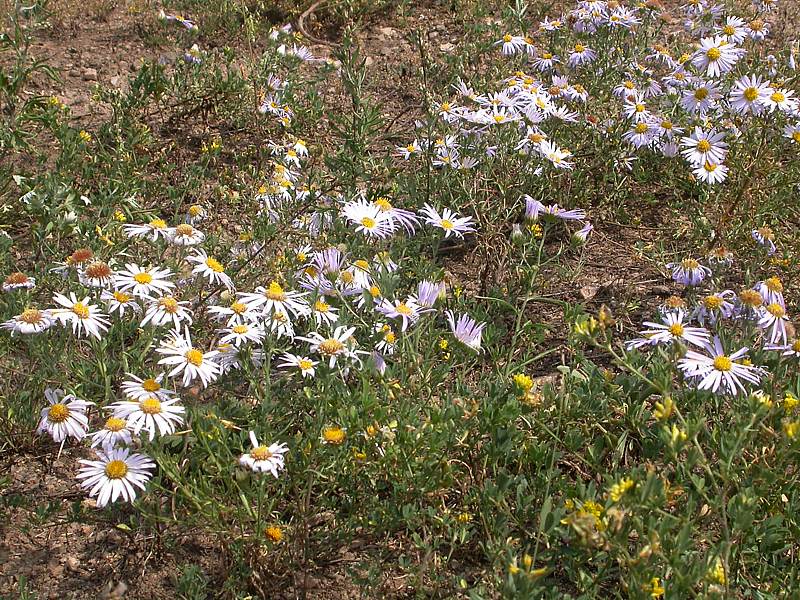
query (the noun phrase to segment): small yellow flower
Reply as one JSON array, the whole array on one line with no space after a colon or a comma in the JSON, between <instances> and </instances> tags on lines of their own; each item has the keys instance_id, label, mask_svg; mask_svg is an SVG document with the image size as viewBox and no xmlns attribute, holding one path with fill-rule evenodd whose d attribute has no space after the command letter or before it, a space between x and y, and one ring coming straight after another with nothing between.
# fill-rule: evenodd
<instances>
[{"instance_id":1,"label":"small yellow flower","mask_svg":"<svg viewBox=\"0 0 800 600\"><path fill-rule=\"evenodd\" d=\"M659 577L653 577L650 582L649 591L652 598L658 598L662 597L665 593L665 588L661 583Z\"/></svg>"},{"instance_id":2,"label":"small yellow flower","mask_svg":"<svg viewBox=\"0 0 800 600\"><path fill-rule=\"evenodd\" d=\"M609 497L614 502L619 502L623 495L636 485L634 481L630 478L624 478L618 482L612 485L609 491Z\"/></svg>"},{"instance_id":3,"label":"small yellow flower","mask_svg":"<svg viewBox=\"0 0 800 600\"><path fill-rule=\"evenodd\" d=\"M439 349L445 352L448 348L449 344L448 340L441 338L438 343Z\"/></svg>"},{"instance_id":4,"label":"small yellow flower","mask_svg":"<svg viewBox=\"0 0 800 600\"><path fill-rule=\"evenodd\" d=\"M519 389L522 393L519 395L523 396L527 394L532 389L533 385L533 380L528 376L522 373L518 373L513 376L513 382Z\"/></svg>"},{"instance_id":5,"label":"small yellow flower","mask_svg":"<svg viewBox=\"0 0 800 600\"><path fill-rule=\"evenodd\" d=\"M538 239L542 237L543 233L542 226L538 223L535 222L528 224L528 228L531 233L533 237Z\"/></svg>"},{"instance_id":6,"label":"small yellow flower","mask_svg":"<svg viewBox=\"0 0 800 600\"><path fill-rule=\"evenodd\" d=\"M91 142L92 138L91 134L90 134L84 130L81 130L78 135L80 140L85 143Z\"/></svg>"},{"instance_id":7,"label":"small yellow flower","mask_svg":"<svg viewBox=\"0 0 800 600\"><path fill-rule=\"evenodd\" d=\"M330 426L324 428L322 432L322 441L327 444L340 445L346 440L346 430L337 426Z\"/></svg>"},{"instance_id":8,"label":"small yellow flower","mask_svg":"<svg viewBox=\"0 0 800 600\"><path fill-rule=\"evenodd\" d=\"M470 513L466 512L463 512L458 514L457 518L456 518L459 523L464 523L464 524L468 523L472 521L473 517Z\"/></svg>"},{"instance_id":9,"label":"small yellow flower","mask_svg":"<svg viewBox=\"0 0 800 600\"><path fill-rule=\"evenodd\" d=\"M707 574L707 578L711 581L720 585L725 585L726 581L726 575L724 567L722 562L720 558L717 558L714 566L710 568Z\"/></svg>"},{"instance_id":10,"label":"small yellow flower","mask_svg":"<svg viewBox=\"0 0 800 600\"><path fill-rule=\"evenodd\" d=\"M123 223L127 221L125 214L119 209L118 209L114 211L113 217L115 221Z\"/></svg>"},{"instance_id":11,"label":"small yellow flower","mask_svg":"<svg viewBox=\"0 0 800 600\"><path fill-rule=\"evenodd\" d=\"M281 542L283 539L283 532L280 526L276 525L271 525L266 528L264 532L266 537L276 544Z\"/></svg>"},{"instance_id":12,"label":"small yellow flower","mask_svg":"<svg viewBox=\"0 0 800 600\"><path fill-rule=\"evenodd\" d=\"M656 402L653 414L657 420L662 421L669 419L672 415L674 410L674 404L671 397L667 396L662 402Z\"/></svg>"},{"instance_id":13,"label":"small yellow flower","mask_svg":"<svg viewBox=\"0 0 800 600\"><path fill-rule=\"evenodd\" d=\"M669 431L671 444L674 445L678 443L686 441L687 437L686 432L679 428L673 423Z\"/></svg>"},{"instance_id":14,"label":"small yellow flower","mask_svg":"<svg viewBox=\"0 0 800 600\"><path fill-rule=\"evenodd\" d=\"M800 421L788 421L783 424L784 433L791 440L796 440L800 431Z\"/></svg>"},{"instance_id":15,"label":"small yellow flower","mask_svg":"<svg viewBox=\"0 0 800 600\"><path fill-rule=\"evenodd\" d=\"M782 404L784 410L787 414L793 412L796 408L800 402L791 392L787 392L783 399Z\"/></svg>"}]
</instances>

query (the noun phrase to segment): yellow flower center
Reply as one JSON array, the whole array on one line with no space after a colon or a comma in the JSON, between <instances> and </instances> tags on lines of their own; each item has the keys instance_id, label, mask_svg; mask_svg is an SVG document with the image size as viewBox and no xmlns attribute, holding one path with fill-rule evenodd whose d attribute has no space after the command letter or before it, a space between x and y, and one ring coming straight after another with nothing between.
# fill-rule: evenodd
<instances>
[{"instance_id":1,"label":"yellow flower center","mask_svg":"<svg viewBox=\"0 0 800 600\"><path fill-rule=\"evenodd\" d=\"M141 272L133 276L134 281L140 284L145 285L150 284L153 280L153 276L149 273L145 272Z\"/></svg>"},{"instance_id":2,"label":"yellow flower center","mask_svg":"<svg viewBox=\"0 0 800 600\"><path fill-rule=\"evenodd\" d=\"M323 341L319 344L319 348L320 352L326 355L331 356L339 353L344 349L344 345L338 340L334 338L330 338Z\"/></svg>"},{"instance_id":3,"label":"yellow flower center","mask_svg":"<svg viewBox=\"0 0 800 600\"><path fill-rule=\"evenodd\" d=\"M376 225L376 221L373 219L369 217L364 217L360 222L365 228L370 229L374 228Z\"/></svg>"},{"instance_id":4,"label":"yellow flower center","mask_svg":"<svg viewBox=\"0 0 800 600\"><path fill-rule=\"evenodd\" d=\"M792 349L795 353L796 352L800 353L800 339L798 339L794 341L792 345Z\"/></svg>"},{"instance_id":5,"label":"yellow flower center","mask_svg":"<svg viewBox=\"0 0 800 600\"><path fill-rule=\"evenodd\" d=\"M769 291L776 293L781 293L783 290L783 285L778 277L774 276L774 277L769 278L764 282Z\"/></svg>"},{"instance_id":6,"label":"yellow flower center","mask_svg":"<svg viewBox=\"0 0 800 600\"><path fill-rule=\"evenodd\" d=\"M354 261L354 265L364 271L368 271L369 269L369 263L365 260L361 259L357 259L359 260Z\"/></svg>"},{"instance_id":7,"label":"yellow flower center","mask_svg":"<svg viewBox=\"0 0 800 600\"><path fill-rule=\"evenodd\" d=\"M283 533L279 526L270 526L265 529L265 534L272 542L276 543L280 543L283 538Z\"/></svg>"},{"instance_id":8,"label":"yellow flower center","mask_svg":"<svg viewBox=\"0 0 800 600\"><path fill-rule=\"evenodd\" d=\"M792 140L797 143L800 143L800 130L797 130L792 132Z\"/></svg>"},{"instance_id":9,"label":"yellow flower center","mask_svg":"<svg viewBox=\"0 0 800 600\"><path fill-rule=\"evenodd\" d=\"M723 303L723 299L715 295L710 295L705 297L703 301L705 307L711 310L715 310L720 308Z\"/></svg>"},{"instance_id":10,"label":"yellow flower center","mask_svg":"<svg viewBox=\"0 0 800 600\"><path fill-rule=\"evenodd\" d=\"M123 292L114 291L112 295L118 303L123 304L128 303L131 299L130 295Z\"/></svg>"},{"instance_id":11,"label":"yellow flower center","mask_svg":"<svg viewBox=\"0 0 800 600\"><path fill-rule=\"evenodd\" d=\"M126 426L126 421L120 418L111 416L113 417L108 418L106 422L104 427L107 431L116 432L122 431Z\"/></svg>"},{"instance_id":12,"label":"yellow flower center","mask_svg":"<svg viewBox=\"0 0 800 600\"><path fill-rule=\"evenodd\" d=\"M648 125L645 123L638 123L635 128L635 131L640 134L645 134L648 130Z\"/></svg>"},{"instance_id":13,"label":"yellow flower center","mask_svg":"<svg viewBox=\"0 0 800 600\"><path fill-rule=\"evenodd\" d=\"M269 450L267 446L261 445L251 450L250 454L253 459L257 461L262 461L269 460L273 455Z\"/></svg>"},{"instance_id":14,"label":"yellow flower center","mask_svg":"<svg viewBox=\"0 0 800 600\"><path fill-rule=\"evenodd\" d=\"M763 21L759 19L755 19L749 23L749 28L754 31L757 32L763 29L764 25Z\"/></svg>"},{"instance_id":15,"label":"yellow flower center","mask_svg":"<svg viewBox=\"0 0 800 600\"><path fill-rule=\"evenodd\" d=\"M699 263L696 260L692 259L684 259L681 264L684 269L691 270L697 269L699 267Z\"/></svg>"},{"instance_id":16,"label":"yellow flower center","mask_svg":"<svg viewBox=\"0 0 800 600\"><path fill-rule=\"evenodd\" d=\"M167 223L162 219L158 218L149 222L149 226L154 229L164 229L167 227Z\"/></svg>"},{"instance_id":17,"label":"yellow flower center","mask_svg":"<svg viewBox=\"0 0 800 600\"><path fill-rule=\"evenodd\" d=\"M242 303L237 301L238 302L233 302L230 307L233 312L239 315L243 314L247 309L246 305Z\"/></svg>"},{"instance_id":18,"label":"yellow flower center","mask_svg":"<svg viewBox=\"0 0 800 600\"><path fill-rule=\"evenodd\" d=\"M179 307L178 301L174 297L170 296L166 296L159 299L158 303L161 308L167 313L174 314L178 311Z\"/></svg>"},{"instance_id":19,"label":"yellow flower center","mask_svg":"<svg viewBox=\"0 0 800 600\"><path fill-rule=\"evenodd\" d=\"M329 443L337 445L343 443L346 437L346 432L339 427L327 427L323 429L322 435L324 440Z\"/></svg>"},{"instance_id":20,"label":"yellow flower center","mask_svg":"<svg viewBox=\"0 0 800 600\"><path fill-rule=\"evenodd\" d=\"M67 420L70 414L69 408L65 405L61 403L57 403L52 405L48 411L48 421L55 423L61 423Z\"/></svg>"},{"instance_id":21,"label":"yellow flower center","mask_svg":"<svg viewBox=\"0 0 800 600\"><path fill-rule=\"evenodd\" d=\"M190 236L194 234L195 229L191 225L183 223L177 226L175 230L177 235L184 236Z\"/></svg>"},{"instance_id":22,"label":"yellow flower center","mask_svg":"<svg viewBox=\"0 0 800 600\"><path fill-rule=\"evenodd\" d=\"M200 216L203 212L203 207L199 205L193 205L189 207L188 212L190 216L195 217Z\"/></svg>"},{"instance_id":23,"label":"yellow flower center","mask_svg":"<svg viewBox=\"0 0 800 600\"><path fill-rule=\"evenodd\" d=\"M718 167L719 166L708 161L706 161L705 165L704 163L704 168L707 172L711 173L715 171Z\"/></svg>"},{"instance_id":24,"label":"yellow flower center","mask_svg":"<svg viewBox=\"0 0 800 600\"><path fill-rule=\"evenodd\" d=\"M684 326L679 323L673 323L669 328L669 333L676 337L681 337L684 332Z\"/></svg>"},{"instance_id":25,"label":"yellow flower center","mask_svg":"<svg viewBox=\"0 0 800 600\"><path fill-rule=\"evenodd\" d=\"M503 40L506 44L507 43L511 42L513 38L512 37L510 34L506 34L503 36Z\"/></svg>"},{"instance_id":26,"label":"yellow flower center","mask_svg":"<svg viewBox=\"0 0 800 600\"><path fill-rule=\"evenodd\" d=\"M97 261L91 264L87 267L85 271L85 275L93 279L100 279L109 277L112 273L112 271L108 265L104 262Z\"/></svg>"},{"instance_id":27,"label":"yellow flower center","mask_svg":"<svg viewBox=\"0 0 800 600\"><path fill-rule=\"evenodd\" d=\"M5 283L10 284L23 284L28 281L28 277L23 273L19 272L16 272L11 274L5 279Z\"/></svg>"},{"instance_id":28,"label":"yellow flower center","mask_svg":"<svg viewBox=\"0 0 800 600\"><path fill-rule=\"evenodd\" d=\"M574 50L576 53L580 53L584 52L585 48L583 45L578 43L579 44L575 44L574 49Z\"/></svg>"},{"instance_id":29,"label":"yellow flower center","mask_svg":"<svg viewBox=\"0 0 800 600\"><path fill-rule=\"evenodd\" d=\"M645 105L643 104L636 104L635 106L635 110L637 113L641 113L645 111L646 109Z\"/></svg>"},{"instance_id":30,"label":"yellow flower center","mask_svg":"<svg viewBox=\"0 0 800 600\"><path fill-rule=\"evenodd\" d=\"M316 301L314 306L314 310L318 312L326 313L329 311L330 307L327 303L320 299Z\"/></svg>"},{"instance_id":31,"label":"yellow flower center","mask_svg":"<svg viewBox=\"0 0 800 600\"><path fill-rule=\"evenodd\" d=\"M396 311L400 314L406 316L407 316L411 315L413 311L409 308L405 302L400 302L396 307Z\"/></svg>"},{"instance_id":32,"label":"yellow flower center","mask_svg":"<svg viewBox=\"0 0 800 600\"><path fill-rule=\"evenodd\" d=\"M371 285L369 289L369 292L373 298L376 298L381 296L381 291L379 287L375 285Z\"/></svg>"},{"instance_id":33,"label":"yellow flower center","mask_svg":"<svg viewBox=\"0 0 800 600\"><path fill-rule=\"evenodd\" d=\"M752 307L757 307L762 305L763 301L761 294L754 290L744 290L738 295L743 304Z\"/></svg>"},{"instance_id":34,"label":"yellow flower center","mask_svg":"<svg viewBox=\"0 0 800 600\"><path fill-rule=\"evenodd\" d=\"M553 57L554 56L550 53L546 52L542 54L542 59L547 60L551 60Z\"/></svg>"},{"instance_id":35,"label":"yellow flower center","mask_svg":"<svg viewBox=\"0 0 800 600\"><path fill-rule=\"evenodd\" d=\"M161 389L160 384L154 379L150 378L142 381L142 388L146 391L150 393L158 391Z\"/></svg>"},{"instance_id":36,"label":"yellow flower center","mask_svg":"<svg viewBox=\"0 0 800 600\"><path fill-rule=\"evenodd\" d=\"M723 33L728 36L734 35L735 33L735 28L731 25L725 25L723 28Z\"/></svg>"},{"instance_id":37,"label":"yellow flower center","mask_svg":"<svg viewBox=\"0 0 800 600\"><path fill-rule=\"evenodd\" d=\"M212 257L206 259L205 263L213 272L220 273L224 271L224 266L218 261Z\"/></svg>"},{"instance_id":38,"label":"yellow flower center","mask_svg":"<svg viewBox=\"0 0 800 600\"><path fill-rule=\"evenodd\" d=\"M390 331L389 331L384 334L384 340L389 344L394 344L396 340L396 336L394 332Z\"/></svg>"},{"instance_id":39,"label":"yellow flower center","mask_svg":"<svg viewBox=\"0 0 800 600\"><path fill-rule=\"evenodd\" d=\"M340 275L341 279L345 284L349 284L353 282L354 278L354 276L351 272L347 271L343 271Z\"/></svg>"},{"instance_id":40,"label":"yellow flower center","mask_svg":"<svg viewBox=\"0 0 800 600\"><path fill-rule=\"evenodd\" d=\"M269 286L264 295L269 299L275 301L282 301L286 299L286 295L282 287L276 281L272 281Z\"/></svg>"},{"instance_id":41,"label":"yellow flower center","mask_svg":"<svg viewBox=\"0 0 800 600\"><path fill-rule=\"evenodd\" d=\"M441 227L446 230L451 230L454 228L454 224L449 220L445 219L441 219Z\"/></svg>"},{"instance_id":42,"label":"yellow flower center","mask_svg":"<svg viewBox=\"0 0 800 600\"><path fill-rule=\"evenodd\" d=\"M784 101L785 97L784 93L783 93L779 91L775 91L771 96L771 100L776 103L780 103Z\"/></svg>"},{"instance_id":43,"label":"yellow flower center","mask_svg":"<svg viewBox=\"0 0 800 600\"><path fill-rule=\"evenodd\" d=\"M661 127L666 130L671 130L673 129L673 125L671 121L662 121L661 123Z\"/></svg>"},{"instance_id":44,"label":"yellow flower center","mask_svg":"<svg viewBox=\"0 0 800 600\"><path fill-rule=\"evenodd\" d=\"M105 473L108 478L113 480L122 479L127 475L128 467L124 461L120 460L112 460L105 466Z\"/></svg>"},{"instance_id":45,"label":"yellow flower center","mask_svg":"<svg viewBox=\"0 0 800 600\"><path fill-rule=\"evenodd\" d=\"M708 95L708 93L709 93L707 89L703 87L702 87L694 91L694 96L696 100L701 101L705 99Z\"/></svg>"},{"instance_id":46,"label":"yellow flower center","mask_svg":"<svg viewBox=\"0 0 800 600\"><path fill-rule=\"evenodd\" d=\"M161 406L161 401L157 398L152 396L140 401L139 406L141 411L146 414L153 415L162 413Z\"/></svg>"},{"instance_id":47,"label":"yellow flower center","mask_svg":"<svg viewBox=\"0 0 800 600\"><path fill-rule=\"evenodd\" d=\"M721 52L719 48L713 47L709 49L708 49L706 53L707 58L712 61L714 61L718 60L721 56Z\"/></svg>"},{"instance_id":48,"label":"yellow flower center","mask_svg":"<svg viewBox=\"0 0 800 600\"><path fill-rule=\"evenodd\" d=\"M25 323L32 325L38 324L42 319L42 314L40 310L34 309L25 309L19 317L19 320Z\"/></svg>"},{"instance_id":49,"label":"yellow flower center","mask_svg":"<svg viewBox=\"0 0 800 600\"><path fill-rule=\"evenodd\" d=\"M758 97L758 89L754 87L747 87L743 93L743 97L749 102L755 101Z\"/></svg>"},{"instance_id":50,"label":"yellow flower center","mask_svg":"<svg viewBox=\"0 0 800 600\"><path fill-rule=\"evenodd\" d=\"M724 355L720 355L715 358L713 362L713 367L718 371L726 372L732 369L732 363L731 359Z\"/></svg>"},{"instance_id":51,"label":"yellow flower center","mask_svg":"<svg viewBox=\"0 0 800 600\"><path fill-rule=\"evenodd\" d=\"M76 302L72 307L72 311L77 317L81 319L85 319L89 318L90 314L89 308L84 304L80 302Z\"/></svg>"},{"instance_id":52,"label":"yellow flower center","mask_svg":"<svg viewBox=\"0 0 800 600\"><path fill-rule=\"evenodd\" d=\"M380 197L375 200L374 204L378 207L384 212L392 210L393 207L386 197Z\"/></svg>"},{"instance_id":53,"label":"yellow flower center","mask_svg":"<svg viewBox=\"0 0 800 600\"><path fill-rule=\"evenodd\" d=\"M711 148L711 143L704 139L698 141L697 146L697 150L702 153L704 153L708 152Z\"/></svg>"},{"instance_id":54,"label":"yellow flower center","mask_svg":"<svg viewBox=\"0 0 800 600\"><path fill-rule=\"evenodd\" d=\"M786 313L785 309L779 304L775 303L770 303L766 308L767 311L775 317L779 319L783 318Z\"/></svg>"},{"instance_id":55,"label":"yellow flower center","mask_svg":"<svg viewBox=\"0 0 800 600\"><path fill-rule=\"evenodd\" d=\"M192 348L186 352L184 356L189 363L197 367L201 366L203 362L203 353L196 349Z\"/></svg>"},{"instance_id":56,"label":"yellow flower center","mask_svg":"<svg viewBox=\"0 0 800 600\"><path fill-rule=\"evenodd\" d=\"M238 324L240 325L235 325L232 329L233 332L237 334L244 334L248 332L249 330L248 326L243 324Z\"/></svg>"},{"instance_id":57,"label":"yellow flower center","mask_svg":"<svg viewBox=\"0 0 800 600\"><path fill-rule=\"evenodd\" d=\"M300 359L298 364L300 369L304 371L311 369L313 366L313 362L307 359Z\"/></svg>"}]
</instances>

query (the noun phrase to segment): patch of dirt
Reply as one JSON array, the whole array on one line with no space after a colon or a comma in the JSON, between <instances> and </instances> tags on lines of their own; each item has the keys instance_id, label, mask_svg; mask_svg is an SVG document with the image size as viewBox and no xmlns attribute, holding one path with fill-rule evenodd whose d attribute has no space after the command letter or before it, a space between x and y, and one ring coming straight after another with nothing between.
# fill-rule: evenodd
<instances>
[{"instance_id":1,"label":"patch of dirt","mask_svg":"<svg viewBox=\"0 0 800 600\"><path fill-rule=\"evenodd\" d=\"M115 513L120 521L107 520L106 513L95 513L94 503L86 498L75 478L78 459L89 455L87 450L66 447L57 459L57 449L49 447L42 455L16 455L2 468L8 479L0 495L0 501L4 506L4 517L0 524L0 596L19 592L23 582L42 599L117 598L121 597L166 599L175 597L174 586L180 565L191 563L200 566L209 576L220 572L222 565L220 549L209 539L201 535L183 532L171 535L170 551L157 539L155 532L143 533L124 525L126 513ZM76 523L77 508L82 511Z\"/></svg>"}]
</instances>

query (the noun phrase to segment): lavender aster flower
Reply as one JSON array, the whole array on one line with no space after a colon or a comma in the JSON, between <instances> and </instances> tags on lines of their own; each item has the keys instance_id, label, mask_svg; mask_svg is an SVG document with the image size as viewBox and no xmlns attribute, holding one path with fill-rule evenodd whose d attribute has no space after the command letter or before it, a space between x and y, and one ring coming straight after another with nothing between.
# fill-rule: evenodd
<instances>
[{"instance_id":1,"label":"lavender aster flower","mask_svg":"<svg viewBox=\"0 0 800 600\"><path fill-rule=\"evenodd\" d=\"M478 323L467 314L461 314L457 322L452 311L448 310L445 313L453 335L461 342L476 352L480 352L481 348L481 341L483 329L487 323Z\"/></svg>"}]
</instances>

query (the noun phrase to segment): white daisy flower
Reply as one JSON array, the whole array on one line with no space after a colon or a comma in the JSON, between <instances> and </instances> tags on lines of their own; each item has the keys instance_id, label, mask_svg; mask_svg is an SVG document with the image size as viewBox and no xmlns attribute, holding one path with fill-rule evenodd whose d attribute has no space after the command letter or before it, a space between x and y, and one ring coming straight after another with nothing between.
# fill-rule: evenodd
<instances>
[{"instance_id":1,"label":"white daisy flower","mask_svg":"<svg viewBox=\"0 0 800 600\"><path fill-rule=\"evenodd\" d=\"M35 285L35 278L28 276L21 272L14 272L6 277L2 285L2 290L6 292L18 289L32 289Z\"/></svg>"},{"instance_id":2,"label":"white daisy flower","mask_svg":"<svg viewBox=\"0 0 800 600\"><path fill-rule=\"evenodd\" d=\"M230 327L236 324L245 323L252 323L257 321L259 317L255 311L245 303L236 300L228 306L209 306L209 312L220 320L226 320L226 326Z\"/></svg>"},{"instance_id":3,"label":"white daisy flower","mask_svg":"<svg viewBox=\"0 0 800 600\"><path fill-rule=\"evenodd\" d=\"M687 326L687 314L683 310L679 309L662 315L662 323L644 322L643 324L650 328L639 333L653 344L666 343L673 343L677 341L683 341L696 346L705 347L710 340L710 333L704 328Z\"/></svg>"},{"instance_id":4,"label":"white daisy flower","mask_svg":"<svg viewBox=\"0 0 800 600\"><path fill-rule=\"evenodd\" d=\"M147 482L151 477L151 470L155 468L155 463L143 454L132 454L128 448L118 448L105 451L97 452L97 460L79 460L83 466L76 477L81 480L81 487L88 489L90 497L97 497L96 506L101 508L120 498L131 503L136 497L134 486L144 490Z\"/></svg>"},{"instance_id":5,"label":"white daisy flower","mask_svg":"<svg viewBox=\"0 0 800 600\"><path fill-rule=\"evenodd\" d=\"M348 202L342 207L341 212L342 216L352 224L356 225L356 231L365 235L381 238L386 238L392 235L395 230L395 222L389 214L383 211L378 207L362 198Z\"/></svg>"},{"instance_id":6,"label":"white daisy flower","mask_svg":"<svg viewBox=\"0 0 800 600\"><path fill-rule=\"evenodd\" d=\"M131 262L116 274L115 282L118 289L123 292L130 292L135 296L141 297L160 296L175 287L174 283L167 279L174 274L168 268L160 269L156 267L145 268Z\"/></svg>"},{"instance_id":7,"label":"white daisy flower","mask_svg":"<svg viewBox=\"0 0 800 600\"><path fill-rule=\"evenodd\" d=\"M187 301L179 301L171 295L165 295L158 298L153 298L147 304L144 316L140 324L143 327L149 324L156 326L160 326L172 323L174 330L180 330L181 323L192 324L192 311L188 307L190 303Z\"/></svg>"},{"instance_id":8,"label":"white daisy flower","mask_svg":"<svg viewBox=\"0 0 800 600\"><path fill-rule=\"evenodd\" d=\"M79 399L73 395L65 395L64 391L59 389L47 388L44 393L49 405L41 410L41 420L36 433L42 433L46 432L51 435L55 442L62 442L69 436L81 441L86 435L88 430L88 419L85 412L92 403Z\"/></svg>"},{"instance_id":9,"label":"white daisy flower","mask_svg":"<svg viewBox=\"0 0 800 600\"><path fill-rule=\"evenodd\" d=\"M757 324L759 328L769 332L769 340L770 344L785 344L787 341L787 333L786 326L789 321L784 306L774 302L762 307Z\"/></svg>"},{"instance_id":10,"label":"white daisy flower","mask_svg":"<svg viewBox=\"0 0 800 600\"><path fill-rule=\"evenodd\" d=\"M57 292L52 299L63 308L50 309L51 314L64 326L71 323L73 334L79 336L83 334L90 335L98 339L106 332L110 323L103 312L96 306L91 304L88 296L79 301L74 293L70 292L69 298Z\"/></svg>"},{"instance_id":11,"label":"white daisy flower","mask_svg":"<svg viewBox=\"0 0 800 600\"><path fill-rule=\"evenodd\" d=\"M193 246L202 243L205 238L205 234L192 226L191 224L183 223L168 231L168 238L171 243L178 246Z\"/></svg>"},{"instance_id":12,"label":"white daisy flower","mask_svg":"<svg viewBox=\"0 0 800 600\"><path fill-rule=\"evenodd\" d=\"M79 280L81 284L88 287L107 288L113 285L115 278L115 273L107 263L98 260L90 263L83 268L78 269Z\"/></svg>"},{"instance_id":13,"label":"white daisy flower","mask_svg":"<svg viewBox=\"0 0 800 600\"><path fill-rule=\"evenodd\" d=\"M108 448L110 449L120 445L125 446L130 445L132 441L132 435L127 423L124 419L114 416L110 416L106 421L103 428L91 434L91 448L99 446L104 449Z\"/></svg>"},{"instance_id":14,"label":"white daisy flower","mask_svg":"<svg viewBox=\"0 0 800 600\"><path fill-rule=\"evenodd\" d=\"M249 431L249 437L253 447L250 452L242 455L239 460L240 464L256 472L271 472L277 479L279 471L284 469L285 461L284 456L288 449L285 443L275 443L268 446L259 444L254 431Z\"/></svg>"},{"instance_id":15,"label":"white daisy flower","mask_svg":"<svg viewBox=\"0 0 800 600\"><path fill-rule=\"evenodd\" d=\"M445 238L449 238L451 234L457 237L463 237L464 233L476 231L472 225L473 220L472 217L458 217L456 213L452 211L448 208L444 208L441 214L431 205L425 204L423 208L419 211L425 218L426 223L442 229L445 233Z\"/></svg>"},{"instance_id":16,"label":"white daisy flower","mask_svg":"<svg viewBox=\"0 0 800 600\"><path fill-rule=\"evenodd\" d=\"M725 353L719 338L715 337L712 344L707 344L705 353L688 350L684 358L678 360L678 367L687 379L695 381L698 389L735 395L745 391L743 381L755 384L759 383L762 370L755 367L742 364L735 362L747 354L749 348L745 347L729 355Z\"/></svg>"},{"instance_id":17,"label":"white daisy flower","mask_svg":"<svg viewBox=\"0 0 800 600\"><path fill-rule=\"evenodd\" d=\"M312 332L306 337L302 337L298 336L298 340L304 341L309 343L311 352L321 355L324 359L328 359L329 367L333 368L339 358L357 358L356 352L352 351L348 346L354 342L353 334L355 331L355 327L338 326L330 337L324 336L317 332Z\"/></svg>"},{"instance_id":18,"label":"white daisy flower","mask_svg":"<svg viewBox=\"0 0 800 600\"><path fill-rule=\"evenodd\" d=\"M153 241L157 241L159 237L164 237L166 240L170 229L167 224L163 219L157 218L146 224L127 224L123 225L123 229L128 237L148 237Z\"/></svg>"},{"instance_id":19,"label":"white daisy flower","mask_svg":"<svg viewBox=\"0 0 800 600\"><path fill-rule=\"evenodd\" d=\"M285 290L277 281L272 281L267 288L260 286L256 288L255 293L239 293L239 299L252 309L261 308L261 314L266 317L275 312L288 313L295 317L305 316L311 311L305 299L306 293Z\"/></svg>"},{"instance_id":20,"label":"white daisy flower","mask_svg":"<svg viewBox=\"0 0 800 600\"><path fill-rule=\"evenodd\" d=\"M161 346L156 349L157 353L165 355L158 363L168 365L173 367L167 376L171 377L182 374L183 386L189 386L196 379L200 379L204 388L219 377L220 369L214 358L220 353L216 350L205 352L193 347L189 330L185 327L183 336L175 331L171 337L163 341Z\"/></svg>"},{"instance_id":21,"label":"white daisy flower","mask_svg":"<svg viewBox=\"0 0 800 600\"><path fill-rule=\"evenodd\" d=\"M721 75L732 70L734 66L745 52L738 48L721 36L715 36L701 39L699 48L694 54L692 58L692 64L699 69L705 70L708 77L717 78Z\"/></svg>"},{"instance_id":22,"label":"white daisy flower","mask_svg":"<svg viewBox=\"0 0 800 600\"><path fill-rule=\"evenodd\" d=\"M309 357L301 356L286 352L281 356L282 362L278 364L278 368L290 368L299 370L303 377L313 377L315 374L315 366L319 363L316 361L312 361Z\"/></svg>"},{"instance_id":23,"label":"white daisy flower","mask_svg":"<svg viewBox=\"0 0 800 600\"><path fill-rule=\"evenodd\" d=\"M715 164L719 164L723 162L727 153L728 145L722 140L726 137L726 132L718 132L713 128L708 132L703 131L701 127L695 127L694 133L681 139L681 145L684 149L681 152L686 159L695 167L700 167L707 163Z\"/></svg>"},{"instance_id":24,"label":"white daisy flower","mask_svg":"<svg viewBox=\"0 0 800 600\"><path fill-rule=\"evenodd\" d=\"M264 327L258 324L239 323L225 329L219 330L223 335L220 340L220 344L231 344L238 348L244 344L250 342L261 345L265 334Z\"/></svg>"},{"instance_id":25,"label":"white daisy flower","mask_svg":"<svg viewBox=\"0 0 800 600\"><path fill-rule=\"evenodd\" d=\"M49 328L54 324L55 320L51 314L47 311L43 311L33 308L27 308L23 312L0 324L0 328L10 330L12 336L19 334L28 335L42 332Z\"/></svg>"},{"instance_id":26,"label":"white daisy flower","mask_svg":"<svg viewBox=\"0 0 800 600\"><path fill-rule=\"evenodd\" d=\"M126 421L128 427L136 436L143 430L149 432L149 440L153 440L157 431L162 436L172 434L178 425L182 424L185 407L178 405L179 398L164 399L157 396L152 396L138 400L125 400L112 403L108 408L113 410L113 416Z\"/></svg>"},{"instance_id":27,"label":"white daisy flower","mask_svg":"<svg viewBox=\"0 0 800 600\"><path fill-rule=\"evenodd\" d=\"M760 115L765 109L764 99L772 92L769 86L769 81L762 81L761 76L756 75L752 76L745 76L735 82L730 94L729 99L732 109L739 114L747 114Z\"/></svg>"},{"instance_id":28,"label":"white daisy flower","mask_svg":"<svg viewBox=\"0 0 800 600\"><path fill-rule=\"evenodd\" d=\"M311 313L316 323L317 327L320 327L324 324L333 325L338 319L337 309L329 304L322 298L318 298L311 307L312 312Z\"/></svg>"},{"instance_id":29,"label":"white daisy flower","mask_svg":"<svg viewBox=\"0 0 800 600\"><path fill-rule=\"evenodd\" d=\"M279 337L285 337L291 340L294 339L294 328L290 317L285 312L277 311L265 317L265 326Z\"/></svg>"},{"instance_id":30,"label":"white daisy flower","mask_svg":"<svg viewBox=\"0 0 800 600\"><path fill-rule=\"evenodd\" d=\"M142 400L154 396L162 400L168 400L170 396L176 392L163 388L161 384L164 378L164 374L160 374L154 378L142 379L128 372L126 375L128 379L121 384L121 389L129 399L136 400Z\"/></svg>"},{"instance_id":31,"label":"white daisy flower","mask_svg":"<svg viewBox=\"0 0 800 600\"><path fill-rule=\"evenodd\" d=\"M192 270L192 274L207 280L213 285L223 285L230 290L234 288L232 279L224 271L224 266L214 258L207 255L204 250L198 248L197 254L186 257L187 262L196 264Z\"/></svg>"},{"instance_id":32,"label":"white daisy flower","mask_svg":"<svg viewBox=\"0 0 800 600\"><path fill-rule=\"evenodd\" d=\"M113 315L117 311L121 317L129 310L134 313L139 313L143 310L133 295L116 290L112 291L106 290L102 290L100 298L105 304L108 309L109 315Z\"/></svg>"}]
</instances>

